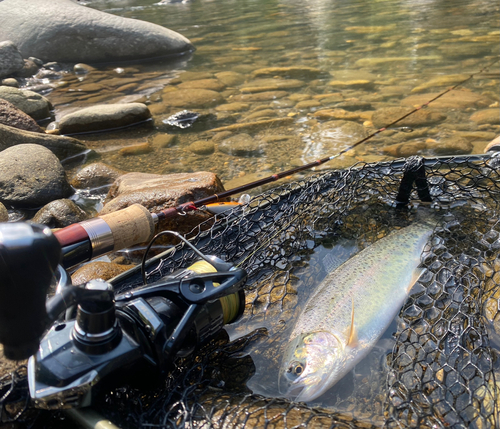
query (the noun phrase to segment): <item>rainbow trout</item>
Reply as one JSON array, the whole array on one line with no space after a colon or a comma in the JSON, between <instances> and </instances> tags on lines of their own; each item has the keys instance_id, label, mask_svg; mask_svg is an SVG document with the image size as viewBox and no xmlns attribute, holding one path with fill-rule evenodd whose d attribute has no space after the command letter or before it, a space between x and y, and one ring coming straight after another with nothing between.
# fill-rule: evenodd
<instances>
[{"instance_id":1,"label":"rainbow trout","mask_svg":"<svg viewBox=\"0 0 500 429\"><path fill-rule=\"evenodd\" d=\"M328 275L309 299L297 320L285 352L279 375L279 385L281 393L297 402L310 401L322 395L355 366L369 352L400 310L411 288L425 269L419 267L422 252L434 228L430 223L418 221L411 225L392 232L357 254Z\"/></svg>"}]
</instances>

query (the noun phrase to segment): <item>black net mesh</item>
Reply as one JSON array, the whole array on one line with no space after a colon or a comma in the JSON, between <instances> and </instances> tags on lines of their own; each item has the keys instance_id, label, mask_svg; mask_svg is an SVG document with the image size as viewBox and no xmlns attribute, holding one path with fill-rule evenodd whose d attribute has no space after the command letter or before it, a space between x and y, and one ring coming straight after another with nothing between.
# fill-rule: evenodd
<instances>
[{"instance_id":1,"label":"black net mesh","mask_svg":"<svg viewBox=\"0 0 500 429\"><path fill-rule=\"evenodd\" d=\"M96 408L124 427L261 428L330 427L335 428L394 427L437 428L494 428L500 425L500 224L498 220L500 195L499 158L486 155L424 160L425 169L415 170L421 160L415 159L361 165L312 177L278 187L254 198L248 207L239 208L199 227L189 238L203 253L216 255L246 269L249 275L245 288L246 305L243 317L190 356L176 360L173 370L155 388L145 389L121 386L107 392ZM399 315L366 358L330 390L312 404L297 404L281 398L277 389L278 368L290 328L310 293L332 268L393 230L411 224L419 215L416 207L429 198L439 221L421 263L428 269L414 287ZM180 246L150 261L147 280L151 282L193 262L195 255L189 249ZM120 292L141 285L139 271L115 282ZM411 200L410 208L403 203L407 195Z\"/></svg>"}]
</instances>

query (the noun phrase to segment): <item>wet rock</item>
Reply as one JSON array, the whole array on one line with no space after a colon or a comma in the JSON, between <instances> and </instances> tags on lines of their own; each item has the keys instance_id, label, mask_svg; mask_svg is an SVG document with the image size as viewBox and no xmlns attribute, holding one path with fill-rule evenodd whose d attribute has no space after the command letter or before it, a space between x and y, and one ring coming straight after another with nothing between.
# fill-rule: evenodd
<instances>
[{"instance_id":1,"label":"wet rock","mask_svg":"<svg viewBox=\"0 0 500 429\"><path fill-rule=\"evenodd\" d=\"M19 82L14 78L6 78L1 81L1 85L4 86L8 86L16 88L20 87L19 86Z\"/></svg>"},{"instance_id":2,"label":"wet rock","mask_svg":"<svg viewBox=\"0 0 500 429\"><path fill-rule=\"evenodd\" d=\"M229 155L240 156L259 156L263 154L263 149L256 140L253 139L250 135L243 133L229 137L220 142L218 148L220 151Z\"/></svg>"},{"instance_id":3,"label":"wet rock","mask_svg":"<svg viewBox=\"0 0 500 429\"><path fill-rule=\"evenodd\" d=\"M21 130L13 127L0 124L0 151L4 150L7 148L26 143L30 143L43 146L47 148L51 151L61 160L81 153L87 150L84 144L73 138L67 137Z\"/></svg>"},{"instance_id":4,"label":"wet rock","mask_svg":"<svg viewBox=\"0 0 500 429\"><path fill-rule=\"evenodd\" d=\"M160 133L158 133L153 136L148 137L148 142L156 149L160 149L167 148L174 145L177 141L177 136L172 134Z\"/></svg>"},{"instance_id":5,"label":"wet rock","mask_svg":"<svg viewBox=\"0 0 500 429\"><path fill-rule=\"evenodd\" d=\"M0 123L5 125L20 129L39 133L43 132L34 119L22 111L18 109L12 104L5 100L0 99Z\"/></svg>"},{"instance_id":6,"label":"wet rock","mask_svg":"<svg viewBox=\"0 0 500 429\"><path fill-rule=\"evenodd\" d=\"M0 42L0 78L4 77L9 76L22 69L24 65L24 61L22 56L13 42L9 40L5 40L9 37L4 37L4 41Z\"/></svg>"},{"instance_id":7,"label":"wet rock","mask_svg":"<svg viewBox=\"0 0 500 429\"><path fill-rule=\"evenodd\" d=\"M296 109L308 109L322 106L321 102L320 102L317 100L305 100L297 103L295 106Z\"/></svg>"},{"instance_id":8,"label":"wet rock","mask_svg":"<svg viewBox=\"0 0 500 429\"><path fill-rule=\"evenodd\" d=\"M248 110L249 106L249 104L240 102L235 102L233 103L223 104L216 107L215 109L216 111L225 112L236 112Z\"/></svg>"},{"instance_id":9,"label":"wet rock","mask_svg":"<svg viewBox=\"0 0 500 429\"><path fill-rule=\"evenodd\" d=\"M329 109L319 110L314 113L314 117L324 120L334 120L332 119L345 120L355 121L361 118L358 113L349 112L343 109L337 109Z\"/></svg>"},{"instance_id":10,"label":"wet rock","mask_svg":"<svg viewBox=\"0 0 500 429\"><path fill-rule=\"evenodd\" d=\"M95 188L111 184L119 177L125 173L125 172L116 168L103 163L97 162L85 166L74 175L70 182L73 187L81 189L86 188Z\"/></svg>"},{"instance_id":11,"label":"wet rock","mask_svg":"<svg viewBox=\"0 0 500 429\"><path fill-rule=\"evenodd\" d=\"M182 89L205 89L214 91L219 92L225 89L226 85L225 85L217 79L202 79L198 80L193 80L181 83L177 86Z\"/></svg>"},{"instance_id":12,"label":"wet rock","mask_svg":"<svg viewBox=\"0 0 500 429\"><path fill-rule=\"evenodd\" d=\"M273 117L277 116L277 112L275 110L271 109L263 109L252 113L245 117L245 120L252 120L266 118Z\"/></svg>"},{"instance_id":13,"label":"wet rock","mask_svg":"<svg viewBox=\"0 0 500 429\"><path fill-rule=\"evenodd\" d=\"M22 68L15 73L15 76L26 78L33 76L37 73L39 69L38 65L34 62L28 59L25 59L24 62L23 68Z\"/></svg>"},{"instance_id":14,"label":"wet rock","mask_svg":"<svg viewBox=\"0 0 500 429\"><path fill-rule=\"evenodd\" d=\"M237 86L241 84L245 81L245 76L239 73L232 71L227 71L223 72L217 73L215 75L220 82L229 87L233 87Z\"/></svg>"},{"instance_id":15,"label":"wet rock","mask_svg":"<svg viewBox=\"0 0 500 429\"><path fill-rule=\"evenodd\" d=\"M173 107L196 108L211 107L225 102L224 98L217 92L211 90L201 89L180 89L180 90L169 92L163 94L163 104Z\"/></svg>"},{"instance_id":16,"label":"wet rock","mask_svg":"<svg viewBox=\"0 0 500 429\"><path fill-rule=\"evenodd\" d=\"M184 202L193 201L224 191L222 184L215 174L207 172L198 172L194 173L183 173L164 175L141 173L132 173L126 174L117 179L110 190L107 197L101 214L109 213L127 207L132 204L139 203L152 212L157 212L166 208L175 207ZM197 211L187 216L175 216L160 223L160 229L171 229L185 234L201 222L209 218L208 214Z\"/></svg>"},{"instance_id":17,"label":"wet rock","mask_svg":"<svg viewBox=\"0 0 500 429\"><path fill-rule=\"evenodd\" d=\"M52 70L44 68L39 70L37 74L35 76L36 79L43 80L47 80L45 79L52 80L56 80L61 79L63 75L62 72ZM79 91L82 87L78 87Z\"/></svg>"},{"instance_id":18,"label":"wet rock","mask_svg":"<svg viewBox=\"0 0 500 429\"><path fill-rule=\"evenodd\" d=\"M454 137L447 137L435 142L431 141L427 141L427 148L437 155L456 155L467 154L471 153L473 147L472 143L461 137L456 136Z\"/></svg>"},{"instance_id":19,"label":"wet rock","mask_svg":"<svg viewBox=\"0 0 500 429\"><path fill-rule=\"evenodd\" d=\"M188 148L188 150L198 155L209 155L213 153L215 149L214 143L210 141L200 140L198 140L191 144Z\"/></svg>"},{"instance_id":20,"label":"wet rock","mask_svg":"<svg viewBox=\"0 0 500 429\"><path fill-rule=\"evenodd\" d=\"M83 284L94 279L98 279L109 280L125 271L133 267L130 265L125 265L101 261L93 261L95 262L90 262L84 265L73 273L71 277L72 283L75 285Z\"/></svg>"},{"instance_id":21,"label":"wet rock","mask_svg":"<svg viewBox=\"0 0 500 429\"><path fill-rule=\"evenodd\" d=\"M364 79L344 80L334 80L336 79L329 81L328 85L334 87L342 89L345 88L369 88L373 86L373 82Z\"/></svg>"},{"instance_id":22,"label":"wet rock","mask_svg":"<svg viewBox=\"0 0 500 429\"><path fill-rule=\"evenodd\" d=\"M422 141L417 142L413 142L401 143L385 146L381 150L383 154L395 157L407 157L418 154L425 150L427 148L427 144Z\"/></svg>"},{"instance_id":23,"label":"wet rock","mask_svg":"<svg viewBox=\"0 0 500 429\"><path fill-rule=\"evenodd\" d=\"M433 108L437 109L441 108L458 109L462 110L468 107L477 107L475 108L487 107L492 103L491 99L480 94L478 94L468 90L459 90L457 89L444 95L432 103ZM441 93L427 93L425 94L412 95L405 98L401 101L401 105L413 107L421 106Z\"/></svg>"},{"instance_id":24,"label":"wet rock","mask_svg":"<svg viewBox=\"0 0 500 429\"><path fill-rule=\"evenodd\" d=\"M72 201L68 199L58 199L47 204L38 211L33 218L32 222L43 224L48 226L51 228L63 228L72 224L80 222L88 219L92 216L88 214Z\"/></svg>"},{"instance_id":25,"label":"wet rock","mask_svg":"<svg viewBox=\"0 0 500 429\"><path fill-rule=\"evenodd\" d=\"M336 121L330 121L316 125L312 130L312 140L320 143L325 149L332 150L340 150L368 136L368 131L361 125L351 121L338 120Z\"/></svg>"},{"instance_id":26,"label":"wet rock","mask_svg":"<svg viewBox=\"0 0 500 429\"><path fill-rule=\"evenodd\" d=\"M341 102L335 105L336 108L341 108L348 111L368 110L372 109L372 107L371 103L366 101L354 99L350 99Z\"/></svg>"},{"instance_id":27,"label":"wet rock","mask_svg":"<svg viewBox=\"0 0 500 429\"><path fill-rule=\"evenodd\" d=\"M217 133L212 137L212 141L216 143L218 143L225 139L233 134L231 131L222 131Z\"/></svg>"},{"instance_id":28,"label":"wet rock","mask_svg":"<svg viewBox=\"0 0 500 429\"><path fill-rule=\"evenodd\" d=\"M470 75L462 74L451 74L437 77L429 80L419 85L411 90L411 93L419 93L432 88L447 86L453 85L463 81L467 79Z\"/></svg>"},{"instance_id":29,"label":"wet rock","mask_svg":"<svg viewBox=\"0 0 500 429\"><path fill-rule=\"evenodd\" d=\"M371 58L365 57L356 61L355 65L362 67L370 68L372 67L383 66L389 63L410 62L415 59L412 57L375 57ZM430 55L426 56L420 56L418 60L427 61L437 61L441 60L441 56L435 55Z\"/></svg>"},{"instance_id":30,"label":"wet rock","mask_svg":"<svg viewBox=\"0 0 500 429\"><path fill-rule=\"evenodd\" d=\"M434 124L444 120L448 117L440 112L430 109L422 109L417 111L403 120L397 123L396 127L406 126L410 127L415 126L421 126ZM373 114L372 119L373 125L377 128L385 127L411 111L411 109L403 107L388 107L376 110Z\"/></svg>"},{"instance_id":31,"label":"wet rock","mask_svg":"<svg viewBox=\"0 0 500 429\"><path fill-rule=\"evenodd\" d=\"M113 15L80 5L70 0L53 0L49 2L34 2L30 0L3 0L0 4L0 17L6 17L0 20L0 40L10 39L16 44L23 57L35 56L43 60L78 63L83 62L91 63L143 59L181 53L193 49L189 40L177 33L155 24Z\"/></svg>"},{"instance_id":32,"label":"wet rock","mask_svg":"<svg viewBox=\"0 0 500 429\"><path fill-rule=\"evenodd\" d=\"M240 102L254 102L274 100L282 98L288 95L288 92L284 91L265 91L260 93L250 94L240 94L233 97L231 101Z\"/></svg>"},{"instance_id":33,"label":"wet rock","mask_svg":"<svg viewBox=\"0 0 500 429\"><path fill-rule=\"evenodd\" d=\"M312 98L311 95L302 93L292 93L294 94L290 94L288 98L293 101L298 102L309 100Z\"/></svg>"},{"instance_id":34,"label":"wet rock","mask_svg":"<svg viewBox=\"0 0 500 429\"><path fill-rule=\"evenodd\" d=\"M145 143L134 144L123 148L119 150L120 155L125 156L133 156L145 154L149 153L153 151L153 146L148 142L143 142Z\"/></svg>"},{"instance_id":35,"label":"wet rock","mask_svg":"<svg viewBox=\"0 0 500 429\"><path fill-rule=\"evenodd\" d=\"M213 78L213 74L208 72L198 72L186 71L182 73L181 73L179 77L179 79L183 82L194 80L209 79Z\"/></svg>"},{"instance_id":36,"label":"wet rock","mask_svg":"<svg viewBox=\"0 0 500 429\"><path fill-rule=\"evenodd\" d=\"M486 109L478 111L471 115L470 119L478 124L496 124L496 125L500 124L500 110L497 108L489 108L491 109Z\"/></svg>"},{"instance_id":37,"label":"wet rock","mask_svg":"<svg viewBox=\"0 0 500 429\"><path fill-rule=\"evenodd\" d=\"M252 77L256 77L267 76L271 77L278 76L287 78L310 79L314 79L321 75L322 71L318 68L305 66L291 66L289 67L271 67L263 68L256 70L252 73Z\"/></svg>"},{"instance_id":38,"label":"wet rock","mask_svg":"<svg viewBox=\"0 0 500 429\"><path fill-rule=\"evenodd\" d=\"M303 87L305 84L305 82L300 80L294 79L275 79L269 78L267 79L257 79L251 82L246 83L240 90L243 93L252 93L272 91L280 90L285 89L294 89Z\"/></svg>"},{"instance_id":39,"label":"wet rock","mask_svg":"<svg viewBox=\"0 0 500 429\"><path fill-rule=\"evenodd\" d=\"M94 131L102 131L125 127L142 122L150 118L151 114L147 106L141 103L131 103L127 104L118 104L96 105L71 113L61 118L59 122L59 129L61 134L65 134L86 133Z\"/></svg>"},{"instance_id":40,"label":"wet rock","mask_svg":"<svg viewBox=\"0 0 500 429\"><path fill-rule=\"evenodd\" d=\"M9 102L36 120L46 119L46 118L50 117L50 112L52 106L48 99L39 94L32 91L19 89L6 86L0 86L0 99L3 99Z\"/></svg>"},{"instance_id":41,"label":"wet rock","mask_svg":"<svg viewBox=\"0 0 500 429\"><path fill-rule=\"evenodd\" d=\"M79 63L74 65L73 70L75 73L76 74L86 74L96 70L95 68L89 65L83 63Z\"/></svg>"},{"instance_id":42,"label":"wet rock","mask_svg":"<svg viewBox=\"0 0 500 429\"><path fill-rule=\"evenodd\" d=\"M8 220L8 212L5 206L1 203L0 204L0 222L7 222Z\"/></svg>"},{"instance_id":43,"label":"wet rock","mask_svg":"<svg viewBox=\"0 0 500 429\"><path fill-rule=\"evenodd\" d=\"M252 122L239 123L217 128L209 130L213 132L232 131L240 131L244 130L254 132L262 129L266 129L274 127L282 126L291 124L294 120L292 117L268 119Z\"/></svg>"},{"instance_id":44,"label":"wet rock","mask_svg":"<svg viewBox=\"0 0 500 429\"><path fill-rule=\"evenodd\" d=\"M0 154L0 201L16 207L38 207L56 199L64 198L72 194L73 192L68 182L63 168L56 156L48 149L36 144L22 144L3 150Z\"/></svg>"}]
</instances>

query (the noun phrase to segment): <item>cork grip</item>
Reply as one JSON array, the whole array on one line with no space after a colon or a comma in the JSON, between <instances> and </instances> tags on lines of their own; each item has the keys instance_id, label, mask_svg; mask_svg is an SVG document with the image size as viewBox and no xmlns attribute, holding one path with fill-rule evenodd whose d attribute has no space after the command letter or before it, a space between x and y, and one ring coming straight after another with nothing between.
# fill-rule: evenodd
<instances>
[{"instance_id":1,"label":"cork grip","mask_svg":"<svg viewBox=\"0 0 500 429\"><path fill-rule=\"evenodd\" d=\"M138 204L135 204L127 208L115 212L100 216L99 217L105 221L111 229L114 241L114 250L120 250L134 245L140 243L149 241L153 236L155 228L153 218L146 208Z\"/></svg>"}]
</instances>

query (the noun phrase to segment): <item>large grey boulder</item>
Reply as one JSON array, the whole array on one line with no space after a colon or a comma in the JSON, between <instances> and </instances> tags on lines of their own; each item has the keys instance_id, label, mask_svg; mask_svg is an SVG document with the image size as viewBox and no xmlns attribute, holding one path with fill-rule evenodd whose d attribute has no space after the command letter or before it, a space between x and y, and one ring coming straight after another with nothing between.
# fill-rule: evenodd
<instances>
[{"instance_id":1,"label":"large grey boulder","mask_svg":"<svg viewBox=\"0 0 500 429\"><path fill-rule=\"evenodd\" d=\"M62 117L59 123L59 130L61 134L71 134L92 132L108 130L124 127L139 123L151 118L151 114L147 106L141 103L128 103L126 104L117 104L97 105L85 108Z\"/></svg>"},{"instance_id":2,"label":"large grey boulder","mask_svg":"<svg viewBox=\"0 0 500 429\"><path fill-rule=\"evenodd\" d=\"M13 40L25 59L32 55L45 61L71 62L76 63L81 62L94 63L159 57L186 52L193 49L189 40L180 34L158 25L138 20L116 16L80 5L70 0L2 0L0 4L0 40Z\"/></svg>"},{"instance_id":3,"label":"large grey boulder","mask_svg":"<svg viewBox=\"0 0 500 429\"><path fill-rule=\"evenodd\" d=\"M9 40L5 40L7 41L0 42L0 78L12 75L14 73L20 70L24 67L24 61L21 54L13 42Z\"/></svg>"},{"instance_id":4,"label":"large grey boulder","mask_svg":"<svg viewBox=\"0 0 500 429\"><path fill-rule=\"evenodd\" d=\"M35 92L27 90L23 90L8 86L0 86L0 99L3 99L9 102L22 111L36 120L46 119L50 117L50 113L52 106L48 99L41 95Z\"/></svg>"},{"instance_id":5,"label":"large grey boulder","mask_svg":"<svg viewBox=\"0 0 500 429\"><path fill-rule=\"evenodd\" d=\"M78 140L70 137L53 135L22 130L6 125L0 124L0 151L16 145L30 143L40 145L45 147L52 151L60 160L76 155L80 154L87 150L86 146Z\"/></svg>"},{"instance_id":6,"label":"large grey boulder","mask_svg":"<svg viewBox=\"0 0 500 429\"><path fill-rule=\"evenodd\" d=\"M41 206L51 201L69 196L73 191L66 178L65 171L56 156L50 150L39 145L25 144L12 147L0 152L0 203L17 207L28 207L32 208Z\"/></svg>"}]
</instances>

